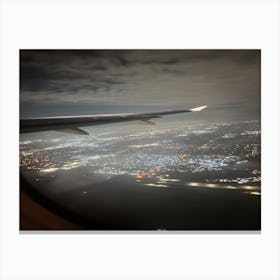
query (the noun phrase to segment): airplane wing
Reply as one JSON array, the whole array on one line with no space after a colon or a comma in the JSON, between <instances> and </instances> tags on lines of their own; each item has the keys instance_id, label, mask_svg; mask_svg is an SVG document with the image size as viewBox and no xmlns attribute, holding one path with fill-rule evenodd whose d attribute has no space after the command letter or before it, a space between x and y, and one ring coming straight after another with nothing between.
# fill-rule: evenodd
<instances>
[{"instance_id":1,"label":"airplane wing","mask_svg":"<svg viewBox=\"0 0 280 280\"><path fill-rule=\"evenodd\" d=\"M145 113L135 113L113 114L90 115L74 116L64 116L54 117L36 118L24 119L20 120L20 133L26 133L53 130L59 131L67 133L83 135L88 135L89 133L79 128L79 127L96 125L112 123L127 122L138 124L143 124L150 125L155 124L148 120L155 118L159 118L165 115L181 113L190 112L200 112L208 106L203 106L190 109L174 110L170 110L157 112Z\"/></svg>"}]
</instances>

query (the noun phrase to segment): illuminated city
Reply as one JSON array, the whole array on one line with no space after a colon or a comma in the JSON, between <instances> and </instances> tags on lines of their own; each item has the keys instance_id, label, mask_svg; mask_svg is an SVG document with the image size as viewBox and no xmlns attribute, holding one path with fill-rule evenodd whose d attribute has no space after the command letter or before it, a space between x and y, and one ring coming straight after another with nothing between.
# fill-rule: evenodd
<instances>
[{"instance_id":1,"label":"illuminated city","mask_svg":"<svg viewBox=\"0 0 280 280\"><path fill-rule=\"evenodd\" d=\"M79 168L82 173L86 166L92 176L99 175L106 179L121 175L131 176L145 187L160 187L197 186L192 182L205 183L203 187L215 187L233 189L244 189L244 193L256 195L256 189L260 195L261 176L260 171L260 123L256 122L230 123L217 123L213 125L201 125L197 127L186 127L178 129L154 129L150 131L119 136L114 136L114 131L109 135L94 136L94 138L82 137L73 139L67 143L63 138L47 140L41 139L34 142L28 141L21 142L20 153L20 163L22 172L39 180L52 173L52 179L60 172L71 172L71 170ZM253 192L248 192L248 185L252 187Z\"/></svg>"}]
</instances>

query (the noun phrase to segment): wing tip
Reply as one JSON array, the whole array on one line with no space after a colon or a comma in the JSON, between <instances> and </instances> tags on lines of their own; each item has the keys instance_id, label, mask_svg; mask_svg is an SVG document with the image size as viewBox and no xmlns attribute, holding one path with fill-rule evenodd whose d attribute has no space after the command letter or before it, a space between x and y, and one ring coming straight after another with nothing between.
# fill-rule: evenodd
<instances>
[{"instance_id":1,"label":"wing tip","mask_svg":"<svg viewBox=\"0 0 280 280\"><path fill-rule=\"evenodd\" d=\"M207 107L207 105L203 105L205 106L202 106L190 109L191 112L199 112L203 110Z\"/></svg>"}]
</instances>

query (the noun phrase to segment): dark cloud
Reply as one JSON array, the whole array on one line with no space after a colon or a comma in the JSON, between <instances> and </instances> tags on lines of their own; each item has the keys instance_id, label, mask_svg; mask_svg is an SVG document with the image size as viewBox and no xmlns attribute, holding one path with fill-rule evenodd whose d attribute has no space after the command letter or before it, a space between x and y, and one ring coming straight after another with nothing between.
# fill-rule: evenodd
<instances>
[{"instance_id":1,"label":"dark cloud","mask_svg":"<svg viewBox=\"0 0 280 280\"><path fill-rule=\"evenodd\" d=\"M219 114L226 114L223 117L253 119L259 118L260 98L260 50L255 50L20 50L20 91L21 111L36 115L40 107L57 107L61 108L61 114L68 105L78 104L82 106L102 106L113 105L117 107L142 106L143 110L148 106L159 107L157 106L184 107L207 104L211 107L219 109Z\"/></svg>"}]
</instances>

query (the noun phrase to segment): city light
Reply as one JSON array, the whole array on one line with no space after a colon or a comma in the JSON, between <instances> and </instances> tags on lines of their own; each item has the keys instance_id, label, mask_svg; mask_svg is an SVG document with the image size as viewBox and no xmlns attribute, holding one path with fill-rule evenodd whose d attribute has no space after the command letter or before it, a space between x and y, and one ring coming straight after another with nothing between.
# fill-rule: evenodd
<instances>
[{"instance_id":1,"label":"city light","mask_svg":"<svg viewBox=\"0 0 280 280\"><path fill-rule=\"evenodd\" d=\"M261 152L260 145L259 122L245 122L239 124L223 123L201 126L200 129L188 127L169 129L157 129L120 136L116 136L117 131L98 135L91 137L75 138L67 141L63 138L48 139L24 140L20 142L20 164L22 172L28 171L45 175L50 174L54 176L59 172L69 172L74 169L79 170L84 167L88 167L92 176L99 175L105 178L121 175L132 176L136 181L144 186L157 187L178 187L178 186L251 191L251 194L258 195L260 191L261 174L259 161ZM227 175L230 169L230 176Z\"/></svg>"}]
</instances>

